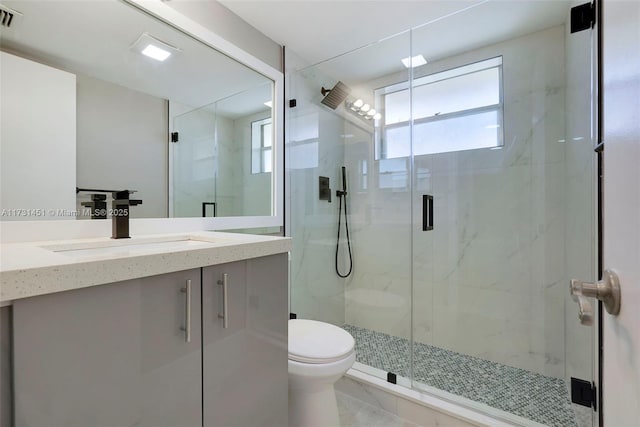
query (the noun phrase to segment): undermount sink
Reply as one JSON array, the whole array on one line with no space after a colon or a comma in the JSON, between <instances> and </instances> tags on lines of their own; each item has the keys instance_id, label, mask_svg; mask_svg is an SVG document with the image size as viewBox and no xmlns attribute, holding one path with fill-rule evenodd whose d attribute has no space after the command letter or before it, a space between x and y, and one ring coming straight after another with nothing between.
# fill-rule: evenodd
<instances>
[{"instance_id":1,"label":"undermount sink","mask_svg":"<svg viewBox=\"0 0 640 427\"><path fill-rule=\"evenodd\" d=\"M178 250L207 248L217 243L213 241L198 240L185 236L176 236L167 238L135 239L128 239L93 242L85 242L47 246L43 246L43 248L59 254L76 258L91 258L139 255L149 253L169 252Z\"/></svg>"}]
</instances>

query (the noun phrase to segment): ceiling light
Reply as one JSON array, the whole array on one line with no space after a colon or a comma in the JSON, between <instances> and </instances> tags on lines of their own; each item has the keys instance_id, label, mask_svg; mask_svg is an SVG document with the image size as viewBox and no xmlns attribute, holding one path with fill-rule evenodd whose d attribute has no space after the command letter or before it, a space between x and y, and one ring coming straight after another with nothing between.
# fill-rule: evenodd
<instances>
[{"instance_id":1,"label":"ceiling light","mask_svg":"<svg viewBox=\"0 0 640 427\"><path fill-rule=\"evenodd\" d=\"M272 101L266 101L268 102L264 102L264 105L268 107L268 108L272 108Z\"/></svg>"},{"instance_id":2,"label":"ceiling light","mask_svg":"<svg viewBox=\"0 0 640 427\"><path fill-rule=\"evenodd\" d=\"M373 117L374 120L379 120L381 119L381 115L380 113L376 113Z\"/></svg>"},{"instance_id":3,"label":"ceiling light","mask_svg":"<svg viewBox=\"0 0 640 427\"><path fill-rule=\"evenodd\" d=\"M425 58L424 58L422 54L411 57L408 57L401 60L403 64L406 68L412 67L412 68L423 65L427 64L427 62Z\"/></svg>"},{"instance_id":4,"label":"ceiling light","mask_svg":"<svg viewBox=\"0 0 640 427\"><path fill-rule=\"evenodd\" d=\"M143 33L130 47L130 49L158 61L165 61L173 54L181 52L181 50L152 36L147 33Z\"/></svg>"},{"instance_id":5,"label":"ceiling light","mask_svg":"<svg viewBox=\"0 0 640 427\"><path fill-rule=\"evenodd\" d=\"M369 108L371 108L369 104L365 104L360 108L360 112L361 111L365 113L371 109Z\"/></svg>"},{"instance_id":6,"label":"ceiling light","mask_svg":"<svg viewBox=\"0 0 640 427\"><path fill-rule=\"evenodd\" d=\"M363 106L364 105L364 101L361 99L357 99L353 104L354 107L359 108Z\"/></svg>"},{"instance_id":7,"label":"ceiling light","mask_svg":"<svg viewBox=\"0 0 640 427\"><path fill-rule=\"evenodd\" d=\"M171 54L171 52L165 50L153 45L154 44L149 44L146 48L141 51L142 54L157 60L162 61L166 60Z\"/></svg>"},{"instance_id":8,"label":"ceiling light","mask_svg":"<svg viewBox=\"0 0 640 427\"><path fill-rule=\"evenodd\" d=\"M376 110L375 109L371 109L366 113L368 117L369 116L375 116L376 112Z\"/></svg>"}]
</instances>

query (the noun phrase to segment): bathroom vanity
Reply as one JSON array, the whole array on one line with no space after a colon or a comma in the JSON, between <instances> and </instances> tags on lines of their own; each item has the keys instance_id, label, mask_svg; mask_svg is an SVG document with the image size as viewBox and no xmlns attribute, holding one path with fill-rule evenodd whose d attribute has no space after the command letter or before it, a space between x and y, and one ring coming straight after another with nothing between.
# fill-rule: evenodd
<instances>
[{"instance_id":1,"label":"bathroom vanity","mask_svg":"<svg viewBox=\"0 0 640 427\"><path fill-rule=\"evenodd\" d=\"M11 313L13 402L3 396L2 417L10 404L16 426L206 426L287 425L287 295L289 238L206 232L134 238L125 242L107 239L6 244L1 247L0 295L3 302L3 324ZM3 359L9 356L6 346L2 345Z\"/></svg>"}]
</instances>

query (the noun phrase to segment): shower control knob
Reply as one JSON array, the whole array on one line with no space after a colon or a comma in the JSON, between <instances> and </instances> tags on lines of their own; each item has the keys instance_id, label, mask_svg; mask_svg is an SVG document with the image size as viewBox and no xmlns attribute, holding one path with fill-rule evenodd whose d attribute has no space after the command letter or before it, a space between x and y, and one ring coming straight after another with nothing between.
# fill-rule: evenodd
<instances>
[{"instance_id":1,"label":"shower control knob","mask_svg":"<svg viewBox=\"0 0 640 427\"><path fill-rule=\"evenodd\" d=\"M619 278L614 271L608 269L604 271L602 280L596 283L589 283L574 279L570 280L570 293L574 301L578 302L579 306L579 317L582 324L591 325L593 320L593 308L587 298L595 298L602 301L605 308L610 315L618 315L620 310L621 300L621 294Z\"/></svg>"}]
</instances>

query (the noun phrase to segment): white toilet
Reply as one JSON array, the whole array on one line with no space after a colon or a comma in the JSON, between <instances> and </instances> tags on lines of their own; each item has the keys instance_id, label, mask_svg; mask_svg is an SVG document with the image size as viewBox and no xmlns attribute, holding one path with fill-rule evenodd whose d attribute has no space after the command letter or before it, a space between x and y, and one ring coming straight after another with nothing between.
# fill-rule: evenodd
<instances>
[{"instance_id":1,"label":"white toilet","mask_svg":"<svg viewBox=\"0 0 640 427\"><path fill-rule=\"evenodd\" d=\"M300 319L291 319L289 323L288 354L289 408L289 427L338 427L340 424L334 388L334 383L350 369L355 361L355 340L348 332L336 326L326 323L317 321Z\"/></svg>"}]
</instances>

